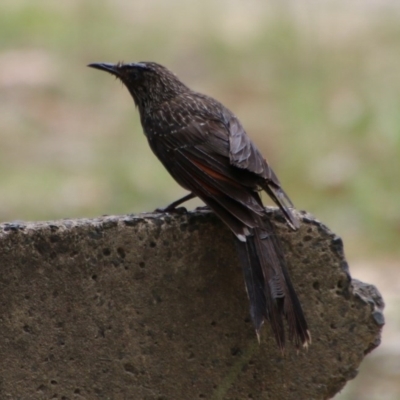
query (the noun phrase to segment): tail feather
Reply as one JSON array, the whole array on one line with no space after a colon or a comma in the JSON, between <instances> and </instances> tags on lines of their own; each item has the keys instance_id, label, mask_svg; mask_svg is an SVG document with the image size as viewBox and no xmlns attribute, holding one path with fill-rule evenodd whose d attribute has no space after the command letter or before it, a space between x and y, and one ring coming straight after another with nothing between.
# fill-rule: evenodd
<instances>
[{"instance_id":1,"label":"tail feather","mask_svg":"<svg viewBox=\"0 0 400 400\"><path fill-rule=\"evenodd\" d=\"M293 204L287 195L281 187L274 187L268 183L263 186L263 188L281 210L285 216L286 219L289 225L292 229L296 230L300 227L300 223L293 213L291 212L290 208L293 208Z\"/></svg>"},{"instance_id":2,"label":"tail feather","mask_svg":"<svg viewBox=\"0 0 400 400\"><path fill-rule=\"evenodd\" d=\"M311 341L310 336L302 308L290 279L282 249L271 222L266 219L263 228L255 228L251 230L252 235L246 237L246 242L236 241L240 259L243 269L250 306L250 314L258 336L264 319L269 321L278 346L283 350L285 345L285 332L283 318L287 319L289 340L293 342L298 349L300 345L307 346Z\"/></svg>"},{"instance_id":3,"label":"tail feather","mask_svg":"<svg viewBox=\"0 0 400 400\"><path fill-rule=\"evenodd\" d=\"M311 337L301 304L296 293L291 280L290 277L281 243L275 231L273 224L268 219L264 219L264 230L266 227L269 233L268 237L269 241L262 240L265 251L261 254L268 255L269 261L274 264L274 270L276 273L274 281L279 281L280 294L283 288L284 295L284 303L283 312L288 322L289 330L289 340L293 341L298 348L301 345L306 346L311 343ZM277 271L275 268L277 266Z\"/></svg>"},{"instance_id":4,"label":"tail feather","mask_svg":"<svg viewBox=\"0 0 400 400\"><path fill-rule=\"evenodd\" d=\"M236 245L245 280L247 294L250 302L250 315L257 334L258 336L264 320L268 318L267 314L266 301L264 293L263 273L253 246L249 245L249 241L243 242L239 240L235 240Z\"/></svg>"},{"instance_id":5,"label":"tail feather","mask_svg":"<svg viewBox=\"0 0 400 400\"><path fill-rule=\"evenodd\" d=\"M289 324L289 340L294 342L296 347L299 348L301 344L306 347L311 343L311 338L301 305L289 277L286 269L283 269L283 271L287 285L288 291L288 297L290 297L290 301L285 302L285 307L284 311L285 315L288 320L294 321L294 324Z\"/></svg>"}]
</instances>

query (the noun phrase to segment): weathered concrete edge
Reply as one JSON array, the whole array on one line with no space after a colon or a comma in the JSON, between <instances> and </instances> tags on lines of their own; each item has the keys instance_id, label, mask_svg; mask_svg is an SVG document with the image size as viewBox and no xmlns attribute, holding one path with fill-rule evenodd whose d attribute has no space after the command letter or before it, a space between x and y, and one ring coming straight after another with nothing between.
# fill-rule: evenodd
<instances>
[{"instance_id":1,"label":"weathered concrete edge","mask_svg":"<svg viewBox=\"0 0 400 400\"><path fill-rule=\"evenodd\" d=\"M197 224L220 223L213 213L205 209L192 212L175 214L146 213L135 215L107 216L91 219L70 219L40 222L30 222L16 221L0 224L0 252L2 238L14 233L30 236L31 235L46 237L57 231L70 231L72 234L75 228L93 229L95 235L109 229L118 227L133 226L144 223L160 225L173 221L177 226L181 224L189 225L193 223ZM371 321L377 326L376 335L363 344L363 354L366 355L380 344L380 329L384 323L383 310L384 304L381 296L375 286L363 283L355 279L351 279L348 266L344 256L344 252L342 240L319 221L305 211L298 214L304 225L311 225L317 228L322 236L329 239L332 247L337 255L337 261L347 278L342 291L345 296L361 302L366 308L366 315L370 309ZM280 212L275 209L268 209L267 211L280 232L288 229ZM330 389L330 395L333 396L344 384L336 385ZM346 373L346 380L354 378L357 371L352 369L352 373ZM361 359L355 365L357 369Z\"/></svg>"},{"instance_id":2,"label":"weathered concrete edge","mask_svg":"<svg viewBox=\"0 0 400 400\"><path fill-rule=\"evenodd\" d=\"M18 220L9 222L0 223L0 240L5 236L12 232L21 231L27 234L33 232L43 231L44 234L50 228L50 232L62 228L66 230L81 226L92 226L96 229L107 229L115 226L119 224L128 225L133 225L145 221L149 221L157 223L159 221L167 222L173 219L184 217L188 220L194 218L205 218L218 219L210 210L203 207L199 207L193 211L173 213L152 213L146 212L138 214L114 215L105 215L91 219L87 218L52 220L35 222ZM348 264L345 258L343 241L339 236L334 233L324 224L313 216L312 214L305 211L294 211L298 218L304 223L311 224L322 230L327 235L332 237L332 243L342 260L341 267L351 281L350 287L354 296L358 298L364 303L370 306L371 310L371 315L378 326L382 326L386 323L383 312L385 305L383 298L381 294L375 285L362 282L357 279L351 277ZM267 207L266 211L275 223L285 223L284 218L278 208L271 207ZM377 341L368 348L365 354L369 353L380 344L380 337Z\"/></svg>"}]
</instances>

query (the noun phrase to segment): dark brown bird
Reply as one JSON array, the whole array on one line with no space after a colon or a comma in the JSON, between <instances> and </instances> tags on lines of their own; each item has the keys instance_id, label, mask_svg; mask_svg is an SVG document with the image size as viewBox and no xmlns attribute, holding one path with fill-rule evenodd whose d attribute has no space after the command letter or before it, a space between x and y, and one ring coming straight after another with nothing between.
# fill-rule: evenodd
<instances>
[{"instance_id":1,"label":"dark brown bird","mask_svg":"<svg viewBox=\"0 0 400 400\"><path fill-rule=\"evenodd\" d=\"M248 136L236 116L215 99L191 90L166 68L153 62L106 64L94 63L88 66L111 73L123 82L131 94L138 109L143 129L152 150L172 176L190 194L166 207L163 211L171 211L185 201L197 196L214 211L217 215L231 230L237 238L236 243L244 273L247 292L249 297L251 317L258 337L264 319L269 321L278 345L283 350L285 343L285 333L283 317L287 319L289 338L297 347L309 345L311 339L301 305L289 277L283 253L273 227L266 214L259 194L260 190L265 190L282 211L290 227L296 230L300 224L290 209L293 205L281 186L277 177Z\"/></svg>"}]
</instances>

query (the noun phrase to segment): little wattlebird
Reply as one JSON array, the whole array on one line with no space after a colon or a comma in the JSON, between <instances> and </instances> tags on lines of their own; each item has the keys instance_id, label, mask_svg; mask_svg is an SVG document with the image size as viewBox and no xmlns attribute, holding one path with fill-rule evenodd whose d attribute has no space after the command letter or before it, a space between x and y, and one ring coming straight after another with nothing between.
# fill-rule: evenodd
<instances>
[{"instance_id":1,"label":"little wattlebird","mask_svg":"<svg viewBox=\"0 0 400 400\"><path fill-rule=\"evenodd\" d=\"M290 279L282 250L272 224L267 217L259 192L265 190L282 211L290 228L297 229L300 224L289 208L294 207L283 190L276 175L248 136L236 116L215 99L191 90L166 68L154 62L138 62L134 63L93 63L88 66L105 71L120 79L130 92L139 111L142 127L152 150L175 180L190 193L167 207L163 211L172 211L183 202L197 196L229 227L236 237L236 244L243 269L247 291L250 302L250 314L258 337L264 320L269 321L278 346L283 350L285 345L285 332L283 317L287 319L289 338L297 348L309 345L311 339L302 308Z\"/></svg>"}]
</instances>

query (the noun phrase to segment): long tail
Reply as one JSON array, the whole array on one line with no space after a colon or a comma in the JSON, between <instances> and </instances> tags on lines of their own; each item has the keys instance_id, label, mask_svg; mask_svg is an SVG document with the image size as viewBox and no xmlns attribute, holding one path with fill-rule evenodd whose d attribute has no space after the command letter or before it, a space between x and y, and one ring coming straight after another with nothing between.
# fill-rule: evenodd
<instances>
[{"instance_id":1,"label":"long tail","mask_svg":"<svg viewBox=\"0 0 400 400\"><path fill-rule=\"evenodd\" d=\"M289 340L294 342L295 347L306 346L311 342L311 338L302 308L290 279L281 245L271 222L267 218L263 227L252 229L252 235L246 237L246 242L236 241L238 251L244 274L247 292L249 296L251 317L258 337L264 319L269 321L278 346L283 350L285 346L285 331L283 321L283 316L287 320L288 326Z\"/></svg>"}]
</instances>

